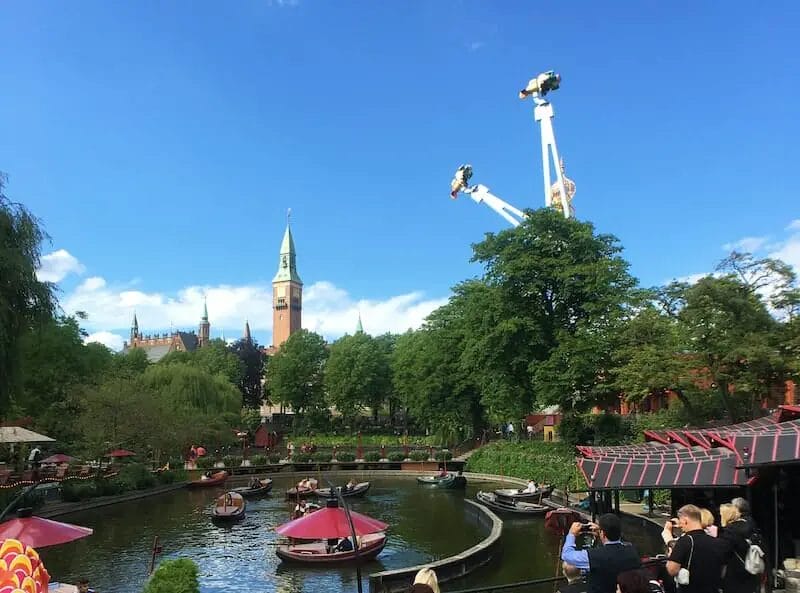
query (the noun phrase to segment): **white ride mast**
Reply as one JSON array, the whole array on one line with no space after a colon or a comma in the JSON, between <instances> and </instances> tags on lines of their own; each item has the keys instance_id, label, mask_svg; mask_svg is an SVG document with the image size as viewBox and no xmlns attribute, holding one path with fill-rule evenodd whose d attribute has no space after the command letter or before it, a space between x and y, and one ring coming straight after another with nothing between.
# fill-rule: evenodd
<instances>
[{"instance_id":1,"label":"white ride mast","mask_svg":"<svg viewBox=\"0 0 800 593\"><path fill-rule=\"evenodd\" d=\"M563 160L559 156L552 122L554 113L551 103L544 98L547 93L560 87L561 76L553 71L547 71L530 80L525 88L519 92L519 99L532 98L535 104L534 113L534 120L540 124L545 206L554 208L564 213L565 218L574 217L574 209L571 204L576 188L575 183L565 175ZM484 203L516 227L524 217L523 213L518 209L490 193L486 186L480 185L469 186L468 182L472 175L471 165L462 165L457 171L451 185L451 196L454 200L460 192L468 195L477 203ZM556 178L555 182L551 184L551 159Z\"/></svg>"}]
</instances>

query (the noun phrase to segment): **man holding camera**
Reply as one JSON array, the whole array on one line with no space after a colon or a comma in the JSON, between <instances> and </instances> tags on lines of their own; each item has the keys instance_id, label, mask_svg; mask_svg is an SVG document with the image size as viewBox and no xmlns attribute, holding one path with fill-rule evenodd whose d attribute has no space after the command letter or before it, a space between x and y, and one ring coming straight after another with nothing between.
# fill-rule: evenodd
<instances>
[{"instance_id":1,"label":"man holding camera","mask_svg":"<svg viewBox=\"0 0 800 593\"><path fill-rule=\"evenodd\" d=\"M724 562L724 548L721 540L708 535L703 528L701 511L696 505L685 505L678 510L677 520L668 521L663 529L674 536L678 526L684 534L677 539L669 556L666 567L669 574L674 577L681 593L716 593L721 587L721 572Z\"/></svg>"},{"instance_id":2,"label":"man holding camera","mask_svg":"<svg viewBox=\"0 0 800 593\"><path fill-rule=\"evenodd\" d=\"M617 575L622 572L640 568L640 557L635 547L621 541L621 524L618 515L610 513L599 516L598 523L573 523L566 537L561 556L561 560L588 572L588 593L615 593ZM576 549L576 537L583 532L591 532L599 538L603 546L580 550Z\"/></svg>"}]
</instances>

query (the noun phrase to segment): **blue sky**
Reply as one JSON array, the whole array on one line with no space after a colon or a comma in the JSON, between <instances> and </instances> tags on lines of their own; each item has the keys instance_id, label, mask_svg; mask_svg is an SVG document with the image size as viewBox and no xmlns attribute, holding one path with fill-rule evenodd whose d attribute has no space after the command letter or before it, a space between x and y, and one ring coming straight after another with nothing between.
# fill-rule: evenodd
<instances>
[{"instance_id":1,"label":"blue sky","mask_svg":"<svg viewBox=\"0 0 800 593\"><path fill-rule=\"evenodd\" d=\"M360 309L367 331L401 330L414 325L448 295L450 286L479 272L469 261L472 243L507 224L495 214L465 199L448 199L449 182L458 164L472 162L476 180L520 208L542 205L539 141L530 103L517 100L516 92L540 70L555 69L563 74L562 88L553 95L557 141L576 186L576 215L619 237L635 274L645 286L709 270L739 240L800 265L798 180L797 65L800 12L799 3L581 2L348 2L244 0L237 2L4 2L0 20L3 90L0 94L0 169L9 174L8 196L28 205L43 220L52 239L45 266L60 283L64 308L88 310L90 332L117 346L135 308L145 329L194 326L207 293L213 333L238 334L246 317L262 342L270 342L269 282L276 271L286 209L291 206L300 273L306 284L307 326L333 337L353 328Z\"/></svg>"}]
</instances>

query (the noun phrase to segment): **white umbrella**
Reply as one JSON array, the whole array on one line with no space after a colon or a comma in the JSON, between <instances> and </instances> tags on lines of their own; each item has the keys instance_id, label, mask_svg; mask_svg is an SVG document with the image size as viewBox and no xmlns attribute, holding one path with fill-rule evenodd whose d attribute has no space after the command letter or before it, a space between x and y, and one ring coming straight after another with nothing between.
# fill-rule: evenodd
<instances>
[{"instance_id":1,"label":"white umbrella","mask_svg":"<svg viewBox=\"0 0 800 593\"><path fill-rule=\"evenodd\" d=\"M8 443L12 444L21 443L36 443L55 442L55 439L21 427L11 426L9 427L0 427L0 443Z\"/></svg>"}]
</instances>

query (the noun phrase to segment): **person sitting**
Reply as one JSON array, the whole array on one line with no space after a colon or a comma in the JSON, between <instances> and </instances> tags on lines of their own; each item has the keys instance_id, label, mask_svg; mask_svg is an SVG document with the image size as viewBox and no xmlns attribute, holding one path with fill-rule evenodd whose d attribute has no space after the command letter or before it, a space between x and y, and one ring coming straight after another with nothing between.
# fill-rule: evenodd
<instances>
[{"instance_id":1,"label":"person sitting","mask_svg":"<svg viewBox=\"0 0 800 593\"><path fill-rule=\"evenodd\" d=\"M207 480L211 479L212 474L211 470L208 470L202 475L201 480Z\"/></svg>"},{"instance_id":2,"label":"person sitting","mask_svg":"<svg viewBox=\"0 0 800 593\"><path fill-rule=\"evenodd\" d=\"M438 476L438 477L443 478L447 477L448 475L448 474L447 470L443 467L442 467Z\"/></svg>"},{"instance_id":3,"label":"person sitting","mask_svg":"<svg viewBox=\"0 0 800 593\"><path fill-rule=\"evenodd\" d=\"M308 509L306 501L302 498L295 507L294 510L294 519L299 518L303 516L307 513Z\"/></svg>"},{"instance_id":4,"label":"person sitting","mask_svg":"<svg viewBox=\"0 0 800 593\"><path fill-rule=\"evenodd\" d=\"M343 490L346 492L350 491L354 489L356 485L356 482L352 479L350 479Z\"/></svg>"},{"instance_id":5,"label":"person sitting","mask_svg":"<svg viewBox=\"0 0 800 593\"><path fill-rule=\"evenodd\" d=\"M335 549L336 552L346 552L353 551L354 547L352 537L341 538Z\"/></svg>"},{"instance_id":6,"label":"person sitting","mask_svg":"<svg viewBox=\"0 0 800 593\"><path fill-rule=\"evenodd\" d=\"M440 593L440 590L436 573L431 569L426 567L419 570L415 577L411 592L412 593Z\"/></svg>"},{"instance_id":7,"label":"person sitting","mask_svg":"<svg viewBox=\"0 0 800 593\"><path fill-rule=\"evenodd\" d=\"M249 487L249 488L254 489L258 489L262 487L262 483L261 482L257 477L253 477L250 482Z\"/></svg>"},{"instance_id":8,"label":"person sitting","mask_svg":"<svg viewBox=\"0 0 800 593\"><path fill-rule=\"evenodd\" d=\"M539 490L535 481L531 479L531 480L528 481L527 486L523 491L524 493L531 494L535 493Z\"/></svg>"},{"instance_id":9,"label":"person sitting","mask_svg":"<svg viewBox=\"0 0 800 593\"><path fill-rule=\"evenodd\" d=\"M85 578L78 579L77 588L78 593L94 593L94 590L89 587L89 581Z\"/></svg>"}]
</instances>

